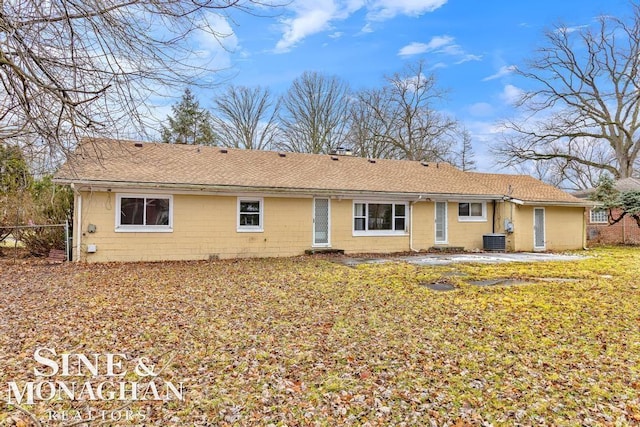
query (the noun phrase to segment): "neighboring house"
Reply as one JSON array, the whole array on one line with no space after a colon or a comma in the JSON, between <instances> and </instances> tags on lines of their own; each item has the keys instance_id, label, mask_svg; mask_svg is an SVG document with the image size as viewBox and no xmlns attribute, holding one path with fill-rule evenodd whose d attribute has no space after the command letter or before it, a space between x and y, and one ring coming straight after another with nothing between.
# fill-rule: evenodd
<instances>
[{"instance_id":1,"label":"neighboring house","mask_svg":"<svg viewBox=\"0 0 640 427\"><path fill-rule=\"evenodd\" d=\"M588 242L602 244L640 244L640 228L634 218L627 215L620 221L615 224L610 225L608 221L609 210L596 207L592 207L586 211L587 233L587 238ZM640 191L640 179L636 178L625 178L615 182L614 188L621 192L628 191ZM587 199L595 192L595 188L591 188L572 193L578 198ZM613 209L612 214L613 218L618 218L621 213L619 209Z\"/></svg>"},{"instance_id":2,"label":"neighboring house","mask_svg":"<svg viewBox=\"0 0 640 427\"><path fill-rule=\"evenodd\" d=\"M72 185L75 195L73 246L75 259L90 261L178 260L265 256L290 256L303 254L305 250L330 248L348 253L389 253L427 250L434 247L482 249L485 235L504 232L506 249L512 251L579 249L585 245L584 210L591 204L530 177L463 172L445 163L370 159L347 156L253 151L212 147L92 139L83 143L56 175L55 182Z\"/></svg>"}]
</instances>

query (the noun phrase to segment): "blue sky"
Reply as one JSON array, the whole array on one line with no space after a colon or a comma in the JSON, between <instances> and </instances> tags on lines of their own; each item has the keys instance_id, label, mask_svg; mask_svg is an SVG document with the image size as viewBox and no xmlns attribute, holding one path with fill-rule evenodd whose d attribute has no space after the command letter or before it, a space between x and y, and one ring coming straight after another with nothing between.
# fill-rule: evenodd
<instances>
[{"instance_id":1,"label":"blue sky","mask_svg":"<svg viewBox=\"0 0 640 427\"><path fill-rule=\"evenodd\" d=\"M534 1L502 0L483 1L463 0L293 0L278 10L265 10L262 18L234 12L216 25L228 35L224 42L227 49L212 49L213 43L202 40L200 45L219 67L228 69L215 78L226 77L231 84L270 87L275 95L283 94L294 79L306 71L316 71L345 78L354 90L382 85L384 75L400 72L407 63L424 60L427 68L437 75L440 87L449 90L448 101L440 107L461 121L472 134L479 170L493 170L493 163L487 152L488 144L495 140L495 125L498 120L513 113L510 102L528 82L517 79L510 71L533 54L534 50L543 43L543 32L557 24L575 28L592 25L596 17L602 14L622 16L630 12L629 0L538 0ZM201 106L210 107L210 94L199 95Z\"/></svg>"}]
</instances>

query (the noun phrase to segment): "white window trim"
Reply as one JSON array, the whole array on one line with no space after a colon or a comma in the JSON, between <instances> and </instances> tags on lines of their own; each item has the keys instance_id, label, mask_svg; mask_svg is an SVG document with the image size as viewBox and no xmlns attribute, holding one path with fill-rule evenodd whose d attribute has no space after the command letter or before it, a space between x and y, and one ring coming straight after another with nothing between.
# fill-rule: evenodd
<instances>
[{"instance_id":1,"label":"white window trim","mask_svg":"<svg viewBox=\"0 0 640 427\"><path fill-rule=\"evenodd\" d=\"M458 222L487 222L487 209L486 202L470 201L461 201L457 203L458 211ZM482 216L460 216L459 211L459 205L462 203L467 203L470 205L473 203L482 203Z\"/></svg>"},{"instance_id":2,"label":"white window trim","mask_svg":"<svg viewBox=\"0 0 640 427\"><path fill-rule=\"evenodd\" d=\"M143 194L117 193L116 196L115 223L115 232L132 232L155 233L160 233L173 232L173 196L165 194L151 194L147 193ZM169 225L120 225L121 213L121 198L168 199L169 201Z\"/></svg>"},{"instance_id":3,"label":"white window trim","mask_svg":"<svg viewBox=\"0 0 640 427\"><path fill-rule=\"evenodd\" d=\"M391 236L404 236L408 235L408 222L409 218L408 214L409 210L409 206L407 202L387 201L378 201L354 200L352 204L352 213L351 217L352 231L352 236L356 237L359 236L370 236L374 237ZM355 230L355 204L392 204L392 223L395 228L395 205L405 205L405 215L401 218L405 218L405 226L404 230ZM368 227L368 209L367 207L365 218L365 227Z\"/></svg>"},{"instance_id":4,"label":"white window trim","mask_svg":"<svg viewBox=\"0 0 640 427\"><path fill-rule=\"evenodd\" d=\"M608 212L606 209L600 208L591 208L589 211L589 222L592 224L608 224ZM603 211L605 214L605 219L601 221L599 220L595 220L593 219L593 215L594 211Z\"/></svg>"},{"instance_id":5,"label":"white window trim","mask_svg":"<svg viewBox=\"0 0 640 427\"><path fill-rule=\"evenodd\" d=\"M264 201L263 197L243 197L237 197L237 232L242 233L257 233L264 232ZM259 226L254 226L240 225L240 210L241 202L259 202L260 207L259 214Z\"/></svg>"}]
</instances>

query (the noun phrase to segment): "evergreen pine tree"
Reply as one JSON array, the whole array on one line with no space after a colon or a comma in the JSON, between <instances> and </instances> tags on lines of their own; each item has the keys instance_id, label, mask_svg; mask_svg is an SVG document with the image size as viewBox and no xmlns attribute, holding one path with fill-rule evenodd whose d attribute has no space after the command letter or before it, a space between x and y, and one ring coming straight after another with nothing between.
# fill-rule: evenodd
<instances>
[{"instance_id":1,"label":"evergreen pine tree","mask_svg":"<svg viewBox=\"0 0 640 427\"><path fill-rule=\"evenodd\" d=\"M216 140L213 128L211 113L205 109L200 107L199 103L195 96L188 87L184 93L180 101L172 106L173 116L167 116L168 126L162 126L162 131L161 136L162 142L178 144L191 144L216 145Z\"/></svg>"}]
</instances>

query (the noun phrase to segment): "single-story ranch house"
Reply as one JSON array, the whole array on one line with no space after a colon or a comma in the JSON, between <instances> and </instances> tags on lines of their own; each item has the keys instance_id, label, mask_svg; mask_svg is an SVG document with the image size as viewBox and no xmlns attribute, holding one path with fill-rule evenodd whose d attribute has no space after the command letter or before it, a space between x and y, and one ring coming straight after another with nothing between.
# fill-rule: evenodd
<instances>
[{"instance_id":1,"label":"single-story ranch house","mask_svg":"<svg viewBox=\"0 0 640 427\"><path fill-rule=\"evenodd\" d=\"M427 250L434 247L454 247L469 250L483 249L489 243L510 251L535 251L577 249L585 245L585 208L593 205L528 176L464 172L444 163L359 158L345 155L323 155L230 149L217 147L93 139L84 142L56 174L54 182L72 185L75 195L73 242L73 259L92 262L182 260L244 257L295 256L311 249L331 248L349 253L385 253Z\"/></svg>"}]
</instances>

